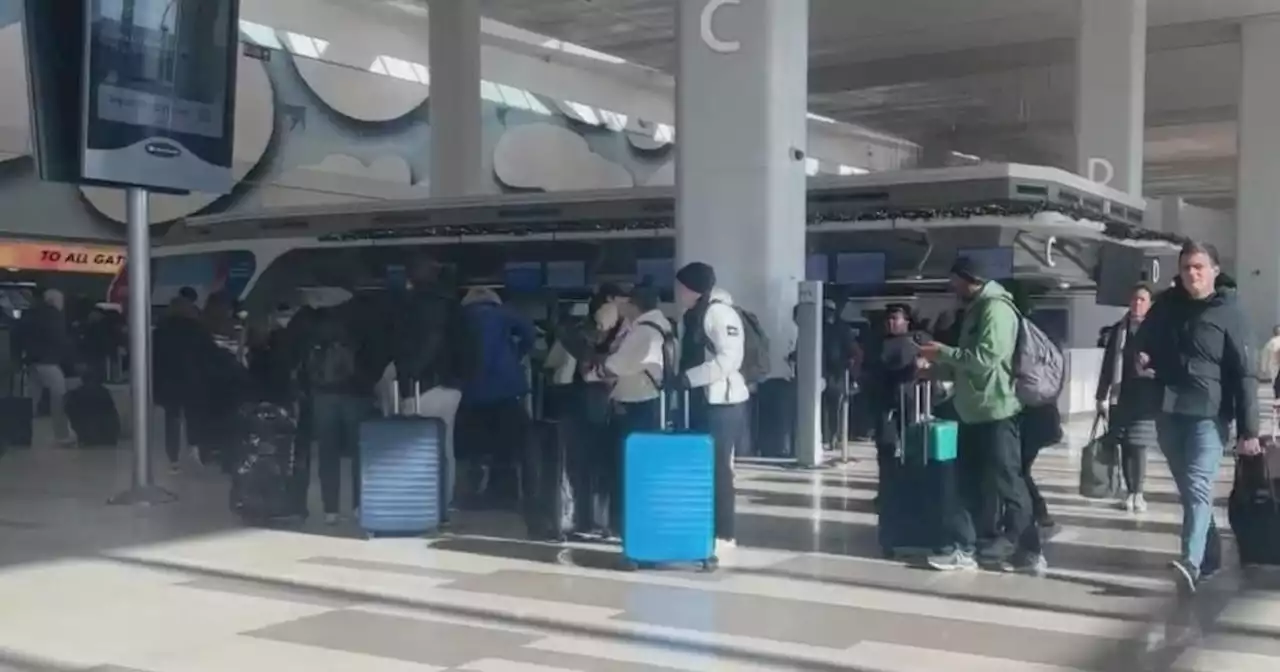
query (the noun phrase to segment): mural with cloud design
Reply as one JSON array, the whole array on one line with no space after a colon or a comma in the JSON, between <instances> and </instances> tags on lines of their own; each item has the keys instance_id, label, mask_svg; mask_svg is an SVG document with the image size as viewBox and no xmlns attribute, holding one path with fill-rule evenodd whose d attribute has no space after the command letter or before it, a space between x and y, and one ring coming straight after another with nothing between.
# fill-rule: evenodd
<instances>
[{"instance_id":1,"label":"mural with cloud design","mask_svg":"<svg viewBox=\"0 0 1280 672\"><path fill-rule=\"evenodd\" d=\"M240 184L230 193L154 197L152 223L212 212L251 212L296 206L371 200L415 199L428 195L431 137L428 73L409 62L383 63L370 51L370 70L356 69L274 49L267 61L241 56L237 84L235 174ZM483 163L494 193L510 191L623 188L648 184L669 184L673 175L673 143L654 126L635 119L590 119L552 99L527 92L526 104L497 103L488 95L482 106ZM15 12L0 12L0 164L29 154L29 127L21 33ZM101 227L124 219L124 199L118 190L81 188L84 222L61 222L48 234L69 237L102 237L104 229L123 236L123 227ZM38 180L29 157L24 164L0 173L0 190L9 205ZM358 48L326 44L320 49Z\"/></svg>"}]
</instances>

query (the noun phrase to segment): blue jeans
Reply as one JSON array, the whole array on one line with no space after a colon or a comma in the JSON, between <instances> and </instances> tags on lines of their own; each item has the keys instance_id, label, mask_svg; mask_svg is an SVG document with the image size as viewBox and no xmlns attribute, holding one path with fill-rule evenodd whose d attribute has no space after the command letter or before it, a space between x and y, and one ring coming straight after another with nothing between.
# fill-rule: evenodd
<instances>
[{"instance_id":1,"label":"blue jeans","mask_svg":"<svg viewBox=\"0 0 1280 672\"><path fill-rule=\"evenodd\" d=\"M349 456L351 460L351 475L352 507L359 507L360 495L359 427L363 421L374 416L374 406L371 398L342 394L321 392L314 395L312 405L312 416L313 430L318 446L318 467L322 503L325 514L335 514L339 512L341 485L341 462L343 457Z\"/></svg>"},{"instance_id":2,"label":"blue jeans","mask_svg":"<svg viewBox=\"0 0 1280 672\"><path fill-rule=\"evenodd\" d=\"M1181 559L1196 573L1200 573L1209 543L1217 543L1217 531L1214 519L1214 487L1223 455L1225 429L1217 419L1164 414L1157 421L1157 430L1159 445L1168 463L1178 491L1183 510L1183 522L1181 532Z\"/></svg>"}]
</instances>

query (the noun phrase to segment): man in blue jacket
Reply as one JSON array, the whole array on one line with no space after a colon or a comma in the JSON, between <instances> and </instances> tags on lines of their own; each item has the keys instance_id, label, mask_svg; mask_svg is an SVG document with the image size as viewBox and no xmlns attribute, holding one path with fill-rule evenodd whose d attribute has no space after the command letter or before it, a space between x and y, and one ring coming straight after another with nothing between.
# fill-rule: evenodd
<instances>
[{"instance_id":1,"label":"man in blue jacket","mask_svg":"<svg viewBox=\"0 0 1280 672\"><path fill-rule=\"evenodd\" d=\"M472 289L463 300L463 313L473 335L479 342L479 359L474 374L463 384L458 426L466 439L464 449L470 459L478 460L482 466L477 495L487 491L492 466L513 464L527 435L528 416L523 403L525 395L529 393L529 384L524 362L535 346L537 334L531 321L505 306L495 292L489 289Z\"/></svg>"}]
</instances>

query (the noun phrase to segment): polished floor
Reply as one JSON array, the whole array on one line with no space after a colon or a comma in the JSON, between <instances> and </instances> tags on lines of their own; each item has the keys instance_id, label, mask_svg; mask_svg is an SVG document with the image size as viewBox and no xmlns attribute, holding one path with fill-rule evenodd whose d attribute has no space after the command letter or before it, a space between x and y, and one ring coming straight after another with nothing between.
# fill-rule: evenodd
<instances>
[{"instance_id":1,"label":"polished floor","mask_svg":"<svg viewBox=\"0 0 1280 672\"><path fill-rule=\"evenodd\" d=\"M515 540L515 520L478 514L460 521L455 534L434 540L363 541L352 528L310 524L302 530L246 530L227 514L225 485L219 476L192 469L162 481L181 497L177 503L146 509L104 506L104 499L128 483L128 453L36 449L6 454L0 468L0 670L126 672L329 672L610 672L858 670L889 672L1131 672L1142 670L1269 672L1280 670L1280 574L1228 572L1189 604L1174 599L1164 564L1174 557L1180 515L1164 462L1152 457L1148 514L1134 516L1076 496L1078 452L1088 426L1072 425L1068 444L1044 454L1037 475L1060 526L1048 548L1052 573L1044 579L987 573L944 575L880 560L874 538L874 460L862 449L857 463L814 473L755 463L739 467L741 550L715 575L676 571L627 574L617 571L615 549L582 547L563 553L557 548Z\"/></svg>"}]
</instances>

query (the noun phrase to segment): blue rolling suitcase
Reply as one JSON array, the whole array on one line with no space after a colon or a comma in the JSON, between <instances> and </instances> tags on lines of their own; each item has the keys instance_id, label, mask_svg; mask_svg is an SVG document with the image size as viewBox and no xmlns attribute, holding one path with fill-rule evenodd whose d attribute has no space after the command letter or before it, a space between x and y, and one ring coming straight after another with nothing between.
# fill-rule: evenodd
<instances>
[{"instance_id":1,"label":"blue rolling suitcase","mask_svg":"<svg viewBox=\"0 0 1280 672\"><path fill-rule=\"evenodd\" d=\"M430 534L440 530L443 514L442 468L446 426L442 419L399 414L399 391L395 390L392 415L366 421L360 426L361 494L359 524L369 538L381 536L414 536ZM413 401L416 405L419 394L415 386Z\"/></svg>"},{"instance_id":2,"label":"blue rolling suitcase","mask_svg":"<svg viewBox=\"0 0 1280 672\"><path fill-rule=\"evenodd\" d=\"M704 571L712 571L719 565L714 553L714 517L715 449L711 435L669 429L663 432L632 434L625 439L623 461L623 519L622 550L624 569L632 570L670 564L699 563ZM664 397L661 424L666 427L666 401ZM688 427L687 393L684 405L685 420L684 427Z\"/></svg>"}]
</instances>

